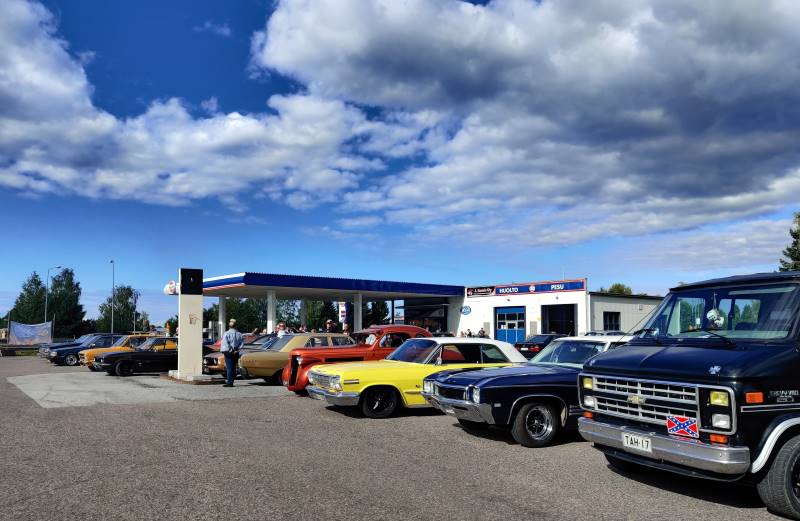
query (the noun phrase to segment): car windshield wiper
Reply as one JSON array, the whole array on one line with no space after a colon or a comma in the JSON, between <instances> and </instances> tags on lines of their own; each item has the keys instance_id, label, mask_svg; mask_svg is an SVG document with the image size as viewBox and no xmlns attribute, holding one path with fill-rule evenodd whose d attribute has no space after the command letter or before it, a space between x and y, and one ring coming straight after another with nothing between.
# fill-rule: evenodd
<instances>
[{"instance_id":1,"label":"car windshield wiper","mask_svg":"<svg viewBox=\"0 0 800 521\"><path fill-rule=\"evenodd\" d=\"M644 328L646 329L641 329L634 332L633 331L633 335L639 335L643 333L652 333L658 330L655 328ZM664 345L654 334L650 336L642 336L638 338L643 339L650 339L654 341L658 345Z\"/></svg>"},{"instance_id":2,"label":"car windshield wiper","mask_svg":"<svg viewBox=\"0 0 800 521\"><path fill-rule=\"evenodd\" d=\"M714 336L721 339L726 343L732 346L736 346L736 343L729 338L725 336L715 332L707 328L701 328L699 329L680 331L679 334L694 332L704 332Z\"/></svg>"}]
</instances>

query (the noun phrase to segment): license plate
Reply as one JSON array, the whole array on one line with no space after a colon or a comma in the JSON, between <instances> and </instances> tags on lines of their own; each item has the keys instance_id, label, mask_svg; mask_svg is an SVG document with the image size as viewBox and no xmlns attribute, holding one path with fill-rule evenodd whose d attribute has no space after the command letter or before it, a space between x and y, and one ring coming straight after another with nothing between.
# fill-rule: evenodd
<instances>
[{"instance_id":1,"label":"license plate","mask_svg":"<svg viewBox=\"0 0 800 521\"><path fill-rule=\"evenodd\" d=\"M644 436L640 436L627 433L623 433L622 436L623 447L649 453L652 453L651 442L651 438Z\"/></svg>"}]
</instances>

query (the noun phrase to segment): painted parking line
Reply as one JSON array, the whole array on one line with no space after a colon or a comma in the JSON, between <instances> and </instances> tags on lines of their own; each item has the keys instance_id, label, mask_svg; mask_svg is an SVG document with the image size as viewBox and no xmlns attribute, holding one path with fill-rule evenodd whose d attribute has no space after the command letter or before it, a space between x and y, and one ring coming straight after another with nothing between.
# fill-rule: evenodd
<instances>
[{"instance_id":1,"label":"painted parking line","mask_svg":"<svg viewBox=\"0 0 800 521\"><path fill-rule=\"evenodd\" d=\"M266 386L255 381L238 382L234 388L225 388L219 385L189 385L150 375L142 375L124 378L111 376L101 373L82 373L72 372L60 374L41 374L10 377L6 379L43 408L76 407L89 406L99 404L133 404L167 402L183 400L213 400L231 398L285 396L293 394L280 386Z\"/></svg>"}]
</instances>

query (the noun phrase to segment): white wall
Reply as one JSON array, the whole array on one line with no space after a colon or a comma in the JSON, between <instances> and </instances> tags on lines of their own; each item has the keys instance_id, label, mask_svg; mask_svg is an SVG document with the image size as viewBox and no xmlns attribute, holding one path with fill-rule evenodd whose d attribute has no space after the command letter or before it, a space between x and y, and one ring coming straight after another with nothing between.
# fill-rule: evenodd
<instances>
[{"instance_id":1,"label":"white wall","mask_svg":"<svg viewBox=\"0 0 800 521\"><path fill-rule=\"evenodd\" d=\"M583 291L570 291L568 292L472 297L465 297L462 305L471 307L470 315L461 315L459 308L451 308L448 322L454 325L449 327L455 334L470 329L475 334L482 326L490 337L494 337L494 309L498 307L524 307L526 314L526 335L542 332L542 316L541 307L547 305L570 304L577 304L576 315L576 332L582 332L587 330L588 317L587 306L587 293Z\"/></svg>"},{"instance_id":2,"label":"white wall","mask_svg":"<svg viewBox=\"0 0 800 521\"><path fill-rule=\"evenodd\" d=\"M590 330L603 330L603 312L620 312L621 329L626 332L636 328L644 327L645 322L644 318L654 310L662 301L649 298L622 297L618 297L603 295L590 295L591 323Z\"/></svg>"}]
</instances>

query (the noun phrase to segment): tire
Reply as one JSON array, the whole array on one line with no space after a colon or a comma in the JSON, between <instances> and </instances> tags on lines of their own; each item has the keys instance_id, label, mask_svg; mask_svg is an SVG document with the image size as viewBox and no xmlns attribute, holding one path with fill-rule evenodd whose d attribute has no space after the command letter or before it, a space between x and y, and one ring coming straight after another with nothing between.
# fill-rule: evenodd
<instances>
[{"instance_id":1,"label":"tire","mask_svg":"<svg viewBox=\"0 0 800 521\"><path fill-rule=\"evenodd\" d=\"M68 366L75 366L79 364L79 359L77 355L73 354L69 354L64 357L64 364Z\"/></svg>"},{"instance_id":2,"label":"tire","mask_svg":"<svg viewBox=\"0 0 800 521\"><path fill-rule=\"evenodd\" d=\"M605 454L605 458L610 466L618 471L629 474L638 472L642 470L642 467L636 464L609 454Z\"/></svg>"},{"instance_id":3,"label":"tire","mask_svg":"<svg viewBox=\"0 0 800 521\"><path fill-rule=\"evenodd\" d=\"M283 386L282 377L283 370L281 369L272 376L271 383L274 385L276 385Z\"/></svg>"},{"instance_id":4,"label":"tire","mask_svg":"<svg viewBox=\"0 0 800 521\"><path fill-rule=\"evenodd\" d=\"M397 409L400 401L400 397L395 389L384 386L379 387L373 387L366 390L360 402L361 411L366 417L376 419L382 419L391 416Z\"/></svg>"},{"instance_id":5,"label":"tire","mask_svg":"<svg viewBox=\"0 0 800 521\"><path fill-rule=\"evenodd\" d=\"M468 431L475 431L484 430L488 429L488 424L481 422L477 422L458 418L457 420L462 427L463 428Z\"/></svg>"},{"instance_id":6,"label":"tire","mask_svg":"<svg viewBox=\"0 0 800 521\"><path fill-rule=\"evenodd\" d=\"M800 434L788 440L780 448L767 472L757 486L758 494L769 510L774 513L794 519L800 519Z\"/></svg>"},{"instance_id":7,"label":"tire","mask_svg":"<svg viewBox=\"0 0 800 521\"><path fill-rule=\"evenodd\" d=\"M117 376L123 377L127 377L133 375L133 365L129 362L121 361L116 364L114 371Z\"/></svg>"},{"instance_id":8,"label":"tire","mask_svg":"<svg viewBox=\"0 0 800 521\"><path fill-rule=\"evenodd\" d=\"M560 431L560 417L553 406L543 403L528 403L520 408L513 421L511 432L514 439L521 445L532 448L544 447L552 442Z\"/></svg>"}]
</instances>

